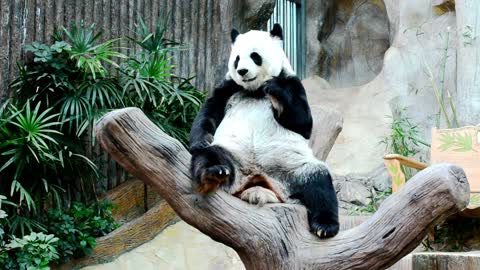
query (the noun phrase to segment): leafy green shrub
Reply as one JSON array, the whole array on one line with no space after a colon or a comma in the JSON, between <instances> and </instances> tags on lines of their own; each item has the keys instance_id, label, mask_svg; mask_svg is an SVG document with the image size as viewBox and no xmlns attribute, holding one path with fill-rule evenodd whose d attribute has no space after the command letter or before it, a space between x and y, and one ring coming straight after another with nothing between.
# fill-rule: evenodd
<instances>
[{"instance_id":1,"label":"leafy green shrub","mask_svg":"<svg viewBox=\"0 0 480 270\"><path fill-rule=\"evenodd\" d=\"M44 269L50 263L54 263L59 264L68 261L70 257L79 258L91 253L96 244L96 237L104 236L119 227L114 221L112 213L113 206L109 201L104 201L87 206L78 202L73 203L72 207L66 211L59 209L50 209L45 222L46 230L49 234L39 233L32 233L21 238L10 235L11 240L8 244L4 242L5 231L0 230L0 265L0 269ZM0 209L0 229L8 223L6 212ZM0 195L0 208L2 202L9 203L4 200L6 197Z\"/></svg>"},{"instance_id":2,"label":"leafy green shrub","mask_svg":"<svg viewBox=\"0 0 480 270\"><path fill-rule=\"evenodd\" d=\"M419 153L422 146L430 147L430 145L421 139L419 133L418 125L413 124L410 119L404 116L404 112L402 111L398 118L393 118L391 123L390 132L381 142L385 145L387 153L392 154L398 154L407 157L411 157L416 155ZM412 175L410 168L403 167L402 165L402 169L405 175L408 180Z\"/></svg>"},{"instance_id":3,"label":"leafy green shrub","mask_svg":"<svg viewBox=\"0 0 480 270\"><path fill-rule=\"evenodd\" d=\"M12 86L16 91L17 97L21 102L31 98L44 101L46 107L53 107L57 114L57 121L61 122L66 128L63 133L76 137L82 136L93 123L99 115L98 113L115 107L117 103L121 103L119 88L115 78L107 78L107 69L102 62L106 62L114 66L119 66L110 57L126 57L115 51L116 47L112 45L116 40L112 40L99 44L95 44L101 32L93 37L93 25L86 29L82 23L80 27L74 24L71 32L66 29L64 31L69 40L65 41L58 40L51 46L34 42L25 49L35 55L34 62L20 68L19 77L13 82Z\"/></svg>"},{"instance_id":4,"label":"leafy green shrub","mask_svg":"<svg viewBox=\"0 0 480 270\"><path fill-rule=\"evenodd\" d=\"M478 244L480 241L480 218L463 217L458 215L454 215L446 220L446 221L433 227L429 236L422 243L426 250L435 251L462 252L476 250L478 250Z\"/></svg>"},{"instance_id":5,"label":"leafy green shrub","mask_svg":"<svg viewBox=\"0 0 480 270\"><path fill-rule=\"evenodd\" d=\"M48 264L59 258L56 246L58 239L53 234L46 235L42 233L32 233L19 239L15 237L6 246L15 256L19 269L37 270L50 269Z\"/></svg>"},{"instance_id":6,"label":"leafy green shrub","mask_svg":"<svg viewBox=\"0 0 480 270\"><path fill-rule=\"evenodd\" d=\"M67 139L60 130L61 123L56 120L58 113L52 113L52 107L41 111L41 102L31 105L32 101L28 100L21 108L11 103L6 103L0 111L0 164L4 164L0 168L0 193L9 194L10 199L16 202L16 206L10 205L6 210L11 212L9 228L12 234L24 235L31 232L45 229L35 218L38 214L38 208L53 207L62 207L65 190L74 184L75 177L81 173L87 173L96 174L96 167L90 160L83 155L75 152L81 147L62 143Z\"/></svg>"},{"instance_id":7,"label":"leafy green shrub","mask_svg":"<svg viewBox=\"0 0 480 270\"><path fill-rule=\"evenodd\" d=\"M50 269L49 264L60 257L59 256L56 246L58 239L52 234L47 235L42 233L32 233L21 238L11 236L11 240L7 243L5 241L5 232L2 228L8 223L6 211L1 210L1 203L11 203L5 200L6 196L0 195L0 269L39 269L37 270Z\"/></svg>"},{"instance_id":8,"label":"leafy green shrub","mask_svg":"<svg viewBox=\"0 0 480 270\"><path fill-rule=\"evenodd\" d=\"M172 54L182 48L179 43L165 38L165 34L169 16L164 20L158 19L154 33L150 32L140 17L137 32L138 39L131 37L127 38L140 47L139 52L129 57L120 68L121 75L120 79L122 87L122 99L126 107L140 107L150 119L169 135L177 139L185 145L188 145L188 138L191 125L205 97L204 93L197 90L191 83L192 78L181 78L173 74L175 67L172 63Z\"/></svg>"},{"instance_id":9,"label":"leafy green shrub","mask_svg":"<svg viewBox=\"0 0 480 270\"><path fill-rule=\"evenodd\" d=\"M102 177L95 164L99 163L89 151L94 143L93 124L97 119L110 110L131 106L139 107L165 132L186 145L191 124L206 96L192 85L191 78L182 78L175 75L175 67L172 61L172 54L182 48L177 42L165 38L168 21L159 19L155 31L151 32L140 18L137 30L138 39L127 37L135 46L136 53L127 56L119 52L119 45L123 38L100 42L101 32L96 32L94 25L86 26L82 23L73 23L70 29L63 28L62 32L55 35L53 44L33 43L26 47L26 51L34 55L33 61L18 66L19 74L11 85L14 95L0 109L0 194L5 194L12 203L4 206L3 211L9 216L1 219L2 230L0 236L25 236L34 232L53 233L59 240L54 243L60 255L58 262L67 260L69 256L79 257L90 253L95 245L95 238L109 233L116 227L111 214L111 205L99 203L89 207L74 201L93 202L96 198L95 181ZM0 252L0 260L7 254ZM8 259L3 265L11 265Z\"/></svg>"},{"instance_id":10,"label":"leafy green shrub","mask_svg":"<svg viewBox=\"0 0 480 270\"><path fill-rule=\"evenodd\" d=\"M74 203L68 211L64 211L59 209L50 209L48 214L47 227L48 231L55 234L60 240L58 245L58 249L61 255L60 262L68 261L70 256L77 258L82 257L91 253L96 244L95 238L106 235L119 226L114 221L112 214L112 210L113 206L110 202L104 201L92 205L88 207L80 203Z\"/></svg>"},{"instance_id":11,"label":"leafy green shrub","mask_svg":"<svg viewBox=\"0 0 480 270\"><path fill-rule=\"evenodd\" d=\"M91 75L94 81L98 75L105 77L108 73L108 71L104 64L105 62L118 68L118 64L111 58L123 58L126 56L117 51L118 48L114 45L120 39L111 39L103 43L96 44L97 39L102 35L101 31L95 34L95 24L91 24L87 29L82 20L78 28L76 22L73 22L70 32L68 29L64 28L64 32L67 37L67 42L70 46L70 50L66 50L70 58L76 62L76 67L82 71L85 76ZM56 40L62 39L57 35Z\"/></svg>"},{"instance_id":12,"label":"leafy green shrub","mask_svg":"<svg viewBox=\"0 0 480 270\"><path fill-rule=\"evenodd\" d=\"M392 192L391 188L389 188L384 191L373 191L371 196L368 196L371 200L369 204L365 206L359 206L352 209L351 213L352 215L361 214L372 214L376 212L380 206L383 201L389 196L393 193Z\"/></svg>"},{"instance_id":13,"label":"leafy green shrub","mask_svg":"<svg viewBox=\"0 0 480 270\"><path fill-rule=\"evenodd\" d=\"M57 35L53 46L35 42L25 48L35 56L33 62L19 67L19 76L11 85L16 94L0 109L0 193L7 194L18 206L5 209L10 213L9 232L16 235L24 235L29 232L46 230L39 221L50 207L62 208L68 207L72 199L88 201L95 199L87 189L94 190L94 181L100 177L95 163L87 156L88 142L85 137L86 132L91 129L95 120L104 112L122 104L120 97L121 92L116 77L107 78L108 69L105 65L118 66L111 58L126 57L116 51L117 47L113 45L117 40L112 40L102 43L97 42L101 33L94 35L94 24L87 29L82 23L78 26L74 23L71 30L64 29L65 40L60 40L61 36Z\"/></svg>"}]
</instances>

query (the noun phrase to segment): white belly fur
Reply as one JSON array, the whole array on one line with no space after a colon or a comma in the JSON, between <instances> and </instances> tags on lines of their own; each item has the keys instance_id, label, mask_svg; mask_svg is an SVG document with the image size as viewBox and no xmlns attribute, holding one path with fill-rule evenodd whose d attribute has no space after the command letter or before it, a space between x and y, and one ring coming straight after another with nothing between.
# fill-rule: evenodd
<instances>
[{"instance_id":1,"label":"white belly fur","mask_svg":"<svg viewBox=\"0 0 480 270\"><path fill-rule=\"evenodd\" d=\"M230 151L243 168L269 168L280 167L286 171L293 172L309 163L322 163L315 158L311 149L308 145L308 141L299 134L289 130L280 125L275 119L273 114L272 105L269 99L265 98L260 99L246 98L240 94L236 94L228 102L225 116L215 133L213 144L219 145Z\"/></svg>"}]
</instances>

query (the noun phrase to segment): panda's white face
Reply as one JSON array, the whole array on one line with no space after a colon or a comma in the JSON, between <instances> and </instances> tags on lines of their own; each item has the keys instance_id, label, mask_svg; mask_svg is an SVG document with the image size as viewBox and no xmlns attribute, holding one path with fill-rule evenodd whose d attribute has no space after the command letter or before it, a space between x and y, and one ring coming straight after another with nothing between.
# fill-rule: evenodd
<instances>
[{"instance_id":1,"label":"panda's white face","mask_svg":"<svg viewBox=\"0 0 480 270\"><path fill-rule=\"evenodd\" d=\"M290 75L293 71L282 48L282 41L280 37L274 36L268 32L253 30L246 33L234 35L232 31L233 43L228 65L227 79L231 78L239 85L248 90L256 90L266 81L280 74L283 69Z\"/></svg>"}]
</instances>

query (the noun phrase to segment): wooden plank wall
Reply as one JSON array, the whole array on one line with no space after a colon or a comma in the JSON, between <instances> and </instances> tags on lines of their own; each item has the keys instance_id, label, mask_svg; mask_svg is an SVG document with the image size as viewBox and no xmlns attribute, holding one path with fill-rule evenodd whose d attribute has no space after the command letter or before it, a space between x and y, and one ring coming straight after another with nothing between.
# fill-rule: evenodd
<instances>
[{"instance_id":1,"label":"wooden plank wall","mask_svg":"<svg viewBox=\"0 0 480 270\"><path fill-rule=\"evenodd\" d=\"M195 83L198 88L202 90L210 89L214 83L224 76L226 60L228 56L229 42L229 32L233 26L234 7L239 5L234 2L242 2L227 0L218 1L212 0L104 0L0 0L0 97L8 94L8 85L17 72L16 63L29 60L24 50L25 46L33 41L50 42L52 34L63 26L70 26L73 21L84 20L86 24L96 23L98 30L102 28L104 32L103 39L133 35L138 16L142 17L152 29L160 15L166 12L173 12L167 37L180 41L188 46L188 50L176 55L176 60L179 74L183 76L197 75Z\"/></svg>"},{"instance_id":2,"label":"wooden plank wall","mask_svg":"<svg viewBox=\"0 0 480 270\"><path fill-rule=\"evenodd\" d=\"M149 27L153 29L160 15L171 12L171 20L167 37L187 45L188 49L176 55L177 74L186 77L197 75L194 83L198 89L208 91L224 77L227 63L230 43L229 33L233 27L243 30L249 27L245 22L251 17L257 8L263 14L260 24L266 24L269 15L261 4L265 2L271 13L273 0L253 1L233 0L71 0L0 0L0 102L10 94L8 86L17 73L17 68L16 64L31 60L31 56L25 53L24 46L34 41L50 42L52 34L63 26L69 27L73 21L84 20L87 25L93 23L97 25L97 30L104 29L103 40L107 39L134 35L134 30L138 15L142 17ZM109 182L102 183L103 189L109 189L117 185L124 180L123 174L105 154L98 153L103 156L104 166L102 170ZM258 19L254 22L259 25Z\"/></svg>"}]
</instances>

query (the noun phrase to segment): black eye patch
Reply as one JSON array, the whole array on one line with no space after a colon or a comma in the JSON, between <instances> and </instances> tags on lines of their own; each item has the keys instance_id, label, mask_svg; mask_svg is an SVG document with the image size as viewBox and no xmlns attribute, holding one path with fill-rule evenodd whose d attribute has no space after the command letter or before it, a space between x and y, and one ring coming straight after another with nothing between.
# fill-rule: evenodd
<instances>
[{"instance_id":1,"label":"black eye patch","mask_svg":"<svg viewBox=\"0 0 480 270\"><path fill-rule=\"evenodd\" d=\"M258 53L254 52L250 54L251 59L252 59L257 66L261 66L262 64L262 58Z\"/></svg>"},{"instance_id":2,"label":"black eye patch","mask_svg":"<svg viewBox=\"0 0 480 270\"><path fill-rule=\"evenodd\" d=\"M241 57L237 56L234 63L234 68L237 69L240 58Z\"/></svg>"}]
</instances>

